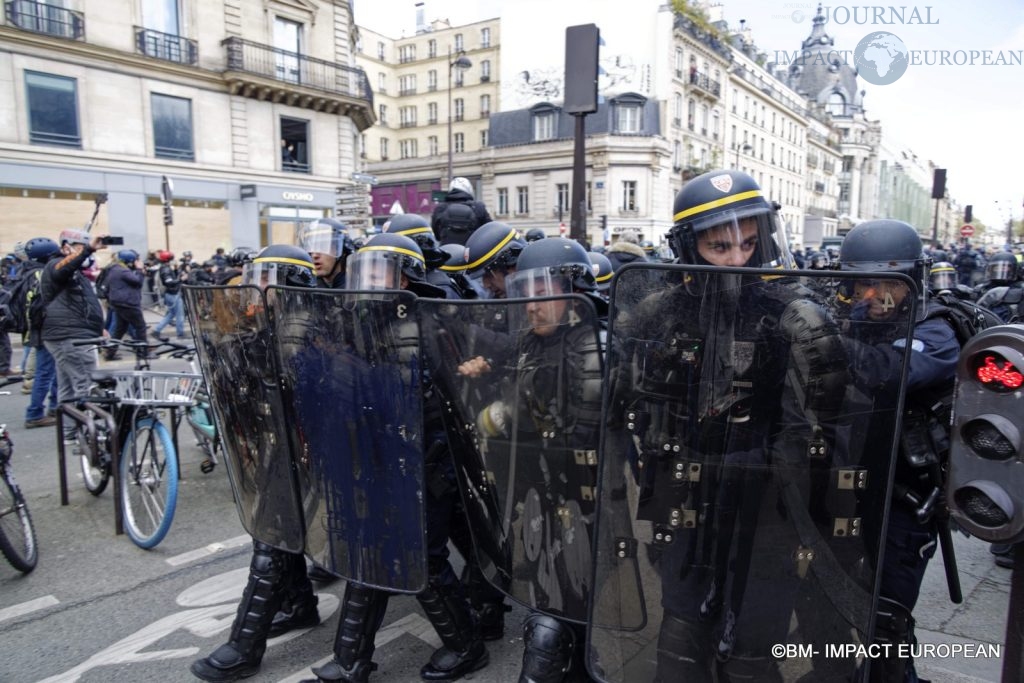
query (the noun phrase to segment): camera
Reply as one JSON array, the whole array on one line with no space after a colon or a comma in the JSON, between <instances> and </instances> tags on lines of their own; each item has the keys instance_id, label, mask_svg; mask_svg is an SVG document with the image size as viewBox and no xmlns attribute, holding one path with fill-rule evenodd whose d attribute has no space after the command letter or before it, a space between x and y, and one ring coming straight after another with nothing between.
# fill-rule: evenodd
<instances>
[{"instance_id":1,"label":"camera","mask_svg":"<svg viewBox=\"0 0 1024 683\"><path fill-rule=\"evenodd\" d=\"M124 245L124 238L121 236L108 236L110 235L101 237L101 244L109 246L114 245Z\"/></svg>"}]
</instances>

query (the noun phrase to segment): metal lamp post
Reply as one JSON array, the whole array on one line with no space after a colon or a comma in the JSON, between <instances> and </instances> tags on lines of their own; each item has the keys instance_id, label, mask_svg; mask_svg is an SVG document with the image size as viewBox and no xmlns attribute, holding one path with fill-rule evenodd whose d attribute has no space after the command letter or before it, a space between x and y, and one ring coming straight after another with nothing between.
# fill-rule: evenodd
<instances>
[{"instance_id":1,"label":"metal lamp post","mask_svg":"<svg viewBox=\"0 0 1024 683\"><path fill-rule=\"evenodd\" d=\"M741 147L737 146L735 150L736 154L735 168L739 171L739 164L740 152L748 153L754 149L753 146L748 143L744 143Z\"/></svg>"},{"instance_id":2,"label":"metal lamp post","mask_svg":"<svg viewBox=\"0 0 1024 683\"><path fill-rule=\"evenodd\" d=\"M448 105L447 128L448 145L447 154L447 179L450 184L453 176L453 144L452 121L452 72L455 67L461 70L470 68L472 64L471 60L465 56L465 52L461 49L456 52L456 59L452 61L452 50L450 45L448 48Z\"/></svg>"}]
</instances>

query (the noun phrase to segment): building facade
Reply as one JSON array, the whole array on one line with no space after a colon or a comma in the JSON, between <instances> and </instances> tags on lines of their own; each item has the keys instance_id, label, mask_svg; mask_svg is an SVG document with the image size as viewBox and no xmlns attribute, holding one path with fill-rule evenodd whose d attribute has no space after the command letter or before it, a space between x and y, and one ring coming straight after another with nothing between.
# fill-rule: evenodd
<instances>
[{"instance_id":1,"label":"building facade","mask_svg":"<svg viewBox=\"0 0 1024 683\"><path fill-rule=\"evenodd\" d=\"M0 241L6 249L15 241L83 225L91 214L95 193L110 196L96 229L124 236L126 246L142 252L155 249L192 250L198 259L220 247L290 241L297 223L332 213L337 185L348 184L357 168L360 133L374 123L373 93L363 71L354 65L351 6L343 0L267 0L259 4L233 0L72 0L59 6L26 0L8 2L0 37L0 212L8 218L0 229ZM165 229L159 191L164 175L174 183L173 225Z\"/></svg>"}]
</instances>

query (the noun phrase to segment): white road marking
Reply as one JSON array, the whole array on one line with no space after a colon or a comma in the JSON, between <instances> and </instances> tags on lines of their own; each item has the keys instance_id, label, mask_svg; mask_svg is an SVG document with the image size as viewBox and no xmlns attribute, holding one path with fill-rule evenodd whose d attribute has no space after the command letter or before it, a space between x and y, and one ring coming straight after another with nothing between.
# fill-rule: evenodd
<instances>
[{"instance_id":1,"label":"white road marking","mask_svg":"<svg viewBox=\"0 0 1024 683\"><path fill-rule=\"evenodd\" d=\"M165 559L167 563L172 566L178 566L189 563L228 549L242 546L251 542L251 536L247 535L242 535L225 541L212 543L204 547Z\"/></svg>"},{"instance_id":2,"label":"white road marking","mask_svg":"<svg viewBox=\"0 0 1024 683\"><path fill-rule=\"evenodd\" d=\"M0 621L14 618L49 607L60 604L58 599L51 595L42 597L5 608L0 610Z\"/></svg>"},{"instance_id":3,"label":"white road marking","mask_svg":"<svg viewBox=\"0 0 1024 683\"><path fill-rule=\"evenodd\" d=\"M396 639L404 634L412 635L423 640L435 649L441 647L442 643L428 620L417 613L411 613L392 623L382 627L378 632L375 638L375 648L379 649L384 645ZM278 683L297 683L310 678L310 667L319 667L331 660L331 655L311 664L307 667L279 681Z\"/></svg>"}]
</instances>

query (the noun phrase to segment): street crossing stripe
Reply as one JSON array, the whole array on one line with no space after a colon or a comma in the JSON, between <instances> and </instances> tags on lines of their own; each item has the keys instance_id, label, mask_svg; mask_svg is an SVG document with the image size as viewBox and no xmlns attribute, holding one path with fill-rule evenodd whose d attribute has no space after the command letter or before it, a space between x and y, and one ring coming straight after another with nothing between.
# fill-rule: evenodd
<instances>
[{"instance_id":1,"label":"street crossing stripe","mask_svg":"<svg viewBox=\"0 0 1024 683\"><path fill-rule=\"evenodd\" d=\"M202 548L180 554L166 559L166 563L172 566L180 566L228 549L242 546L251 542L251 536L247 535L242 535L225 541L212 543Z\"/></svg>"},{"instance_id":2,"label":"street crossing stripe","mask_svg":"<svg viewBox=\"0 0 1024 683\"><path fill-rule=\"evenodd\" d=\"M60 604L58 599L51 595L42 597L5 608L0 610L0 622L27 614L36 611Z\"/></svg>"}]
</instances>

